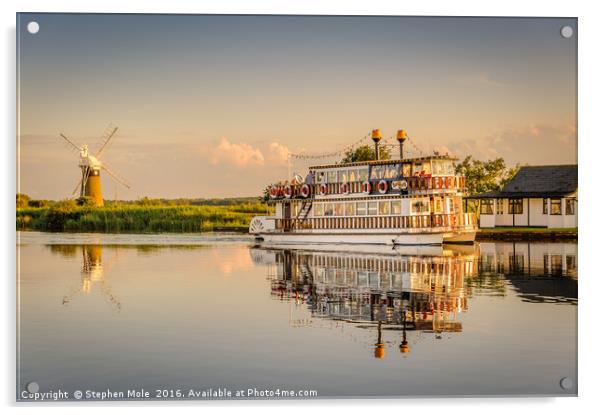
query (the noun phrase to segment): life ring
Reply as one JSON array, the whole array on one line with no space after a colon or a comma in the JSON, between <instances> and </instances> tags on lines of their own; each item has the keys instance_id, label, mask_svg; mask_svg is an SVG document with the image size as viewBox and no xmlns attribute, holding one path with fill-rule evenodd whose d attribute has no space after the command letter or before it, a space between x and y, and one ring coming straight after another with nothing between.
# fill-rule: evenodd
<instances>
[{"instance_id":1,"label":"life ring","mask_svg":"<svg viewBox=\"0 0 602 415\"><path fill-rule=\"evenodd\" d=\"M275 186L271 186L269 190L269 194L270 198L276 198L278 195L278 188Z\"/></svg>"},{"instance_id":2,"label":"life ring","mask_svg":"<svg viewBox=\"0 0 602 415\"><path fill-rule=\"evenodd\" d=\"M320 195L325 195L327 192L327 185L323 183L319 187L319 191Z\"/></svg>"},{"instance_id":3,"label":"life ring","mask_svg":"<svg viewBox=\"0 0 602 415\"><path fill-rule=\"evenodd\" d=\"M290 185L286 185L284 188L284 195L286 198L290 198L292 196L293 192L292 186Z\"/></svg>"},{"instance_id":4,"label":"life ring","mask_svg":"<svg viewBox=\"0 0 602 415\"><path fill-rule=\"evenodd\" d=\"M369 194L371 191L371 185L368 181L364 181L362 184L362 193L364 193Z\"/></svg>"},{"instance_id":5,"label":"life ring","mask_svg":"<svg viewBox=\"0 0 602 415\"><path fill-rule=\"evenodd\" d=\"M348 183L345 183L341 184L340 190L342 194L349 194L350 190L350 185Z\"/></svg>"},{"instance_id":6,"label":"life ring","mask_svg":"<svg viewBox=\"0 0 602 415\"><path fill-rule=\"evenodd\" d=\"M384 180L380 180L377 186L377 189L380 194L384 194L386 193L388 189L388 185L386 181Z\"/></svg>"},{"instance_id":7,"label":"life ring","mask_svg":"<svg viewBox=\"0 0 602 415\"><path fill-rule=\"evenodd\" d=\"M399 184L399 188L402 190L407 190L408 186L408 184L407 180L403 179L404 180L401 180Z\"/></svg>"},{"instance_id":8,"label":"life ring","mask_svg":"<svg viewBox=\"0 0 602 415\"><path fill-rule=\"evenodd\" d=\"M300 189L300 194L303 198L307 198L310 195L311 191L310 186L307 184L303 184Z\"/></svg>"}]
</instances>

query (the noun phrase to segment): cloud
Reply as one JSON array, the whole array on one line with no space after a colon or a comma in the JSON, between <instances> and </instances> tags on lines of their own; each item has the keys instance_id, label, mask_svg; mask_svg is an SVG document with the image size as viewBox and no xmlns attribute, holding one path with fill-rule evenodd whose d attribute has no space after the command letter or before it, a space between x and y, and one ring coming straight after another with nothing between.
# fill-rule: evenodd
<instances>
[{"instance_id":1,"label":"cloud","mask_svg":"<svg viewBox=\"0 0 602 415\"><path fill-rule=\"evenodd\" d=\"M283 165L287 163L289 155L291 152L289 148L276 142L269 143L268 161L273 164Z\"/></svg>"},{"instance_id":2,"label":"cloud","mask_svg":"<svg viewBox=\"0 0 602 415\"><path fill-rule=\"evenodd\" d=\"M222 138L216 146L212 148L203 148L201 152L208 156L210 163L214 165L228 165L236 167L263 166L265 163L265 159L263 153L258 149L248 144L242 143L239 144L230 142L227 138Z\"/></svg>"},{"instance_id":3,"label":"cloud","mask_svg":"<svg viewBox=\"0 0 602 415\"><path fill-rule=\"evenodd\" d=\"M289 148L277 142L248 144L246 143L234 143L225 138L221 138L217 144L211 145L204 145L197 147L203 157L207 158L212 165L226 165L241 168L272 166L286 166L288 157L291 152Z\"/></svg>"},{"instance_id":4,"label":"cloud","mask_svg":"<svg viewBox=\"0 0 602 415\"><path fill-rule=\"evenodd\" d=\"M575 123L566 123L564 124L534 124L511 128L477 139L467 139L448 144L451 153L461 157L471 155L478 159L490 159L502 156L508 163L534 164L577 163L577 141Z\"/></svg>"}]
</instances>

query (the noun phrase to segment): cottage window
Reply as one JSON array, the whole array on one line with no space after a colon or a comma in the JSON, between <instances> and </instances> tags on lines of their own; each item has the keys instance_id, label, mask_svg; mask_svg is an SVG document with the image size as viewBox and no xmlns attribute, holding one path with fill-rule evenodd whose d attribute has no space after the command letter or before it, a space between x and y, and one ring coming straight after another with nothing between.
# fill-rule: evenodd
<instances>
[{"instance_id":1,"label":"cottage window","mask_svg":"<svg viewBox=\"0 0 602 415\"><path fill-rule=\"evenodd\" d=\"M548 214L548 198L543 198L543 208L542 213L544 214Z\"/></svg>"},{"instance_id":2,"label":"cottage window","mask_svg":"<svg viewBox=\"0 0 602 415\"><path fill-rule=\"evenodd\" d=\"M379 215L388 215L390 211L390 203L387 201L382 201L380 202L379 203Z\"/></svg>"},{"instance_id":3,"label":"cottage window","mask_svg":"<svg viewBox=\"0 0 602 415\"><path fill-rule=\"evenodd\" d=\"M357 202L356 205L356 211L357 215L366 215L366 202Z\"/></svg>"},{"instance_id":4,"label":"cottage window","mask_svg":"<svg viewBox=\"0 0 602 415\"><path fill-rule=\"evenodd\" d=\"M355 203L346 203L345 206L345 215L348 216L354 216L355 214Z\"/></svg>"},{"instance_id":5,"label":"cottage window","mask_svg":"<svg viewBox=\"0 0 602 415\"><path fill-rule=\"evenodd\" d=\"M565 214L568 215L574 215L575 213L575 199L571 198L567 199L565 199Z\"/></svg>"},{"instance_id":6,"label":"cottage window","mask_svg":"<svg viewBox=\"0 0 602 415\"><path fill-rule=\"evenodd\" d=\"M401 201L399 200L397 201L392 201L391 204L391 213L395 215L397 215L401 214Z\"/></svg>"},{"instance_id":7,"label":"cottage window","mask_svg":"<svg viewBox=\"0 0 602 415\"><path fill-rule=\"evenodd\" d=\"M522 214L523 212L523 199L509 199L509 213L512 214Z\"/></svg>"},{"instance_id":8,"label":"cottage window","mask_svg":"<svg viewBox=\"0 0 602 415\"><path fill-rule=\"evenodd\" d=\"M561 203L561 199L559 198L553 198L551 199L550 200L550 211L551 215L560 215L562 214Z\"/></svg>"},{"instance_id":9,"label":"cottage window","mask_svg":"<svg viewBox=\"0 0 602 415\"><path fill-rule=\"evenodd\" d=\"M319 203L315 205L314 210L314 216L323 216L324 212L324 205L320 203Z\"/></svg>"},{"instance_id":10,"label":"cottage window","mask_svg":"<svg viewBox=\"0 0 602 415\"><path fill-rule=\"evenodd\" d=\"M483 199L481 202L481 208L480 213L483 215L493 215L493 199Z\"/></svg>"},{"instance_id":11,"label":"cottage window","mask_svg":"<svg viewBox=\"0 0 602 415\"><path fill-rule=\"evenodd\" d=\"M496 213L500 215L504 214L503 213L504 199L497 199L496 202Z\"/></svg>"},{"instance_id":12,"label":"cottage window","mask_svg":"<svg viewBox=\"0 0 602 415\"><path fill-rule=\"evenodd\" d=\"M377 202L368 202L368 215L377 215Z\"/></svg>"}]
</instances>

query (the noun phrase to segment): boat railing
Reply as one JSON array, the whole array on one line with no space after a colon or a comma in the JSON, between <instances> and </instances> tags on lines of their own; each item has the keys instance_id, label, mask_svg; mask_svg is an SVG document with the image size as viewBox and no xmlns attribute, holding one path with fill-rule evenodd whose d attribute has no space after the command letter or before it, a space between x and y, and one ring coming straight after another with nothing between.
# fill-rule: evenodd
<instances>
[{"instance_id":1,"label":"boat railing","mask_svg":"<svg viewBox=\"0 0 602 415\"><path fill-rule=\"evenodd\" d=\"M401 215L373 216L333 217L318 217L306 218L302 220L294 218L286 219L275 219L275 229L279 231L304 230L315 230L330 229L334 230L375 229L430 229L437 228L453 230L458 230L476 227L477 221L475 213L462 213L460 214L429 214L402 216Z\"/></svg>"},{"instance_id":2,"label":"boat railing","mask_svg":"<svg viewBox=\"0 0 602 415\"><path fill-rule=\"evenodd\" d=\"M307 196L303 196L301 190L302 184L273 186L273 189L269 191L271 200L296 199L308 197L312 195L336 195L359 194L365 193L365 189L362 181L349 181L347 182L321 183L309 184L310 192ZM388 182L390 190L393 182L407 181L407 191L414 193L423 191L438 190L442 191L449 190L461 190L465 189L465 177L461 176L413 176L397 179L381 179ZM372 184L371 194L378 193L376 186L380 179L372 179L367 181ZM392 194L399 193L399 190L395 190L385 194Z\"/></svg>"}]
</instances>

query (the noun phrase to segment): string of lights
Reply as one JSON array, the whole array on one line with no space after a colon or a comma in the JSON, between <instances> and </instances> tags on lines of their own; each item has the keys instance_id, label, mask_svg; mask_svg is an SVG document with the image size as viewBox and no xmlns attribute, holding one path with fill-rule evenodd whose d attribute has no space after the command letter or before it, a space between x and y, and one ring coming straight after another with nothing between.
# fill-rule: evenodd
<instances>
[{"instance_id":1,"label":"string of lights","mask_svg":"<svg viewBox=\"0 0 602 415\"><path fill-rule=\"evenodd\" d=\"M314 154L306 153L289 153L289 156L291 159L304 160L320 159L329 158L337 156L341 156L358 146L366 140L372 136L368 133L355 142L351 144L346 146L339 150L326 153L312 153Z\"/></svg>"}]
</instances>

